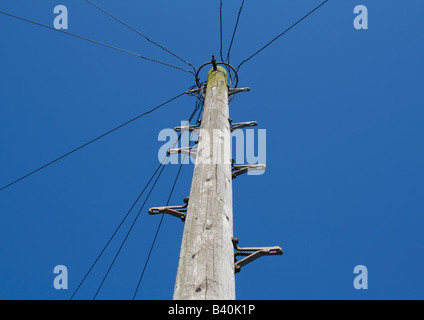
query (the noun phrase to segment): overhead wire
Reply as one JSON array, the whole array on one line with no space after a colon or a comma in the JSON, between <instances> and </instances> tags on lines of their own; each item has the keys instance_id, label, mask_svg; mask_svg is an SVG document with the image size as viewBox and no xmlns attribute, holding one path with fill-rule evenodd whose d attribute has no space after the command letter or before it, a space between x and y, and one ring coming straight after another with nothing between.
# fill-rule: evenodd
<instances>
[{"instance_id":1,"label":"overhead wire","mask_svg":"<svg viewBox=\"0 0 424 320\"><path fill-rule=\"evenodd\" d=\"M157 168L144 188L111 237L76 289L71 298L72 299L75 295L120 229L156 175L156 178L145 200L113 260L96 293L94 299L97 297L114 264L138 219L144 207L161 176L169 160L169 156L164 164L163 161ZM49 166L79 150L110 134L140 118L179 98L188 92L186 91L154 108L138 116L86 143L18 179L1 188L1 191L24 179ZM129 54L149 61L154 62L186 72L194 74L193 72L164 62L142 56L142 55L94 40L62 30L61 30L8 13L0 11L1 14L27 22L36 25L53 30L103 46ZM326 0L319 5L295 23L253 54L239 64L237 71L246 63L252 59L293 28L330 0ZM151 40L139 31L135 29L89 0L85 0L89 3L114 19L142 36L148 41L166 51L191 67L196 71L194 66L171 51ZM163 221L164 216L162 216L151 247L134 295L132 299L135 299L146 269ZM240 8L229 48L227 55L227 61L230 62L230 56L245 1L243 0ZM223 62L223 55L223 1L220 0L220 55ZM173 184L167 203L168 205L171 199L182 169L181 164ZM195 111L190 118L190 122L199 109L199 105L200 98L197 99ZM201 114L202 110L199 113L198 121ZM180 133L178 140L182 137Z\"/></svg>"},{"instance_id":2,"label":"overhead wire","mask_svg":"<svg viewBox=\"0 0 424 320\"><path fill-rule=\"evenodd\" d=\"M126 235L117 252L105 275L102 280L102 281L95 294L93 299L94 301L97 297L112 268L114 265L126 242L133 229L141 214L149 198L161 176L170 158L167 156L161 163L161 164L157 170L161 169L160 170L158 175L147 196L132 224ZM189 119L190 123L192 119L197 112L199 108L197 104L192 114ZM103 253L106 248L109 244L111 240L110 240L96 261L97 262L100 257ZM180 140L182 135L181 132L178 138L174 145L175 146ZM122 224L123 222L121 224L115 232L116 233ZM94 264L90 269L90 272L94 266ZM139 197L136 202L138 202ZM136 203L132 206L134 207Z\"/></svg>"},{"instance_id":3,"label":"overhead wire","mask_svg":"<svg viewBox=\"0 0 424 320\"><path fill-rule=\"evenodd\" d=\"M46 28L52 30L78 38L84 40L109 48L131 55L135 56L144 60L156 63L176 69L185 72L193 74L193 72L161 61L151 58L146 57L136 53L114 46L98 41L66 31L61 29L57 29L41 23L37 22L15 15L6 12L0 11L0 14L7 16L26 22Z\"/></svg>"},{"instance_id":4,"label":"overhead wire","mask_svg":"<svg viewBox=\"0 0 424 320\"><path fill-rule=\"evenodd\" d=\"M158 43L152 40L144 34L138 30L134 28L115 16L98 5L89 0L84 0L96 8L109 16L120 23L143 37L149 42L165 51L175 57L189 66L194 70L190 73L196 74L196 69L193 65L176 54Z\"/></svg>"},{"instance_id":5,"label":"overhead wire","mask_svg":"<svg viewBox=\"0 0 424 320\"><path fill-rule=\"evenodd\" d=\"M222 62L225 62L223 55L223 0L220 0L220 6L219 10L220 20L220 57ZM227 75L228 74L231 81L232 83L232 80L231 69L226 65L224 66L227 71Z\"/></svg>"},{"instance_id":6,"label":"overhead wire","mask_svg":"<svg viewBox=\"0 0 424 320\"><path fill-rule=\"evenodd\" d=\"M153 241L146 260L139 280L134 294L132 298L134 301L140 288L141 283L143 278L152 253L164 219L164 215L162 215L154 237ZM184 155L184 159L183 159L178 171L175 179L169 196L167 201L166 206L168 206L172 197L174 190L180 176L181 171L184 163L184 161L187 155ZM196 123L198 123L202 115L204 99L203 98L201 92L199 92L196 103L196 107L195 111L201 108L198 115ZM190 118L189 124L191 120Z\"/></svg>"},{"instance_id":7,"label":"overhead wire","mask_svg":"<svg viewBox=\"0 0 424 320\"><path fill-rule=\"evenodd\" d=\"M150 249L145 263L140 277L134 294L132 300L135 300L137 294L141 284L143 278L154 247L154 245L158 236L162 223L163 223L164 215L162 215L157 229ZM166 206L168 206L172 197L174 190L180 175L182 168L183 164L181 164L177 173L177 175L174 181Z\"/></svg>"},{"instance_id":8,"label":"overhead wire","mask_svg":"<svg viewBox=\"0 0 424 320\"><path fill-rule=\"evenodd\" d=\"M260 49L253 54L249 57L241 62L237 68L237 72L241 67L243 65L252 59L268 47L277 40L284 35L293 28L312 14L320 8L330 0L325 0L311 11L304 16L300 19L298 20L292 25L277 36Z\"/></svg>"},{"instance_id":9,"label":"overhead wire","mask_svg":"<svg viewBox=\"0 0 424 320\"><path fill-rule=\"evenodd\" d=\"M132 224L125 237L118 250L103 279L94 296L93 300L95 300L97 297L101 289L111 270L118 257L128 238L131 233L143 210L150 196L153 191L163 172L166 167L166 163L161 165L161 169L145 200L135 218Z\"/></svg>"},{"instance_id":10,"label":"overhead wire","mask_svg":"<svg viewBox=\"0 0 424 320\"><path fill-rule=\"evenodd\" d=\"M220 53L221 61L224 61L223 54L223 14L222 10L223 6L223 0L220 0Z\"/></svg>"},{"instance_id":11,"label":"overhead wire","mask_svg":"<svg viewBox=\"0 0 424 320\"><path fill-rule=\"evenodd\" d=\"M138 196L136 200L133 204L111 236L106 244L97 257L94 262L90 267L88 271L78 285L76 289L73 293L70 299L71 300L73 299L95 266L114 238L136 205L158 172L162 167L163 165L161 162L160 164L155 171L151 177Z\"/></svg>"},{"instance_id":12,"label":"overhead wire","mask_svg":"<svg viewBox=\"0 0 424 320\"><path fill-rule=\"evenodd\" d=\"M57 162L91 144L110 134L135 121L151 113L173 101L186 94L186 91L165 102L142 114L141 114L134 118L108 131L84 144L61 156L52 161L51 161L35 170L8 184L0 188L0 191L4 190L9 187L36 173L49 166Z\"/></svg>"},{"instance_id":13,"label":"overhead wire","mask_svg":"<svg viewBox=\"0 0 424 320\"><path fill-rule=\"evenodd\" d=\"M242 11L244 7L245 0L242 0L242 1L238 14L235 26L232 37L227 54L226 60L230 65L230 55L235 38L239 23L242 12Z\"/></svg>"}]
</instances>

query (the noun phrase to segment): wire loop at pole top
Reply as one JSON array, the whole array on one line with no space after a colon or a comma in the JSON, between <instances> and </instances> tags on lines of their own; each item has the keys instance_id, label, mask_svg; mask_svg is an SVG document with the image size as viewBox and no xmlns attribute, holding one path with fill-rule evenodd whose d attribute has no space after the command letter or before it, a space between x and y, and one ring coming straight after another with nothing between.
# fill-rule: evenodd
<instances>
[{"instance_id":1,"label":"wire loop at pole top","mask_svg":"<svg viewBox=\"0 0 424 320\"><path fill-rule=\"evenodd\" d=\"M235 85L233 89L237 88L239 80L238 74L235 68L231 65L225 62L217 62L216 65L224 65L232 69L235 75L235 79L236 79ZM202 69L208 65L213 64L212 60L211 62L204 63L197 71L196 76L196 83L198 88L201 88L201 83L199 78L199 74ZM232 81L229 86L232 87L233 83Z\"/></svg>"}]
</instances>

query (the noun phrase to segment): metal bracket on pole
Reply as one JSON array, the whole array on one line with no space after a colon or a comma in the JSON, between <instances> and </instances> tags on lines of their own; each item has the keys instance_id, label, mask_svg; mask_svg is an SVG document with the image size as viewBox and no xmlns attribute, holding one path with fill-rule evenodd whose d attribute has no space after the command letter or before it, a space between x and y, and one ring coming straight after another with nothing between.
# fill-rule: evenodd
<instances>
[{"instance_id":1,"label":"metal bracket on pole","mask_svg":"<svg viewBox=\"0 0 424 320\"><path fill-rule=\"evenodd\" d=\"M166 214L168 214L181 219L184 223L185 222L187 211L188 206L189 198L185 198L184 201L185 205L179 206L158 207L153 208L149 209L149 215Z\"/></svg>"},{"instance_id":2,"label":"metal bracket on pole","mask_svg":"<svg viewBox=\"0 0 424 320\"><path fill-rule=\"evenodd\" d=\"M198 89L194 89L186 91L186 94L190 95L194 95L199 93L201 92L201 88L196 88Z\"/></svg>"},{"instance_id":3,"label":"metal bracket on pole","mask_svg":"<svg viewBox=\"0 0 424 320\"><path fill-rule=\"evenodd\" d=\"M194 96L200 93L204 99L206 95L206 81L205 83L201 83L200 87L195 89L193 89L186 91L186 95L187 94L191 96Z\"/></svg>"},{"instance_id":4,"label":"metal bracket on pole","mask_svg":"<svg viewBox=\"0 0 424 320\"><path fill-rule=\"evenodd\" d=\"M202 84L199 78L199 74L202 69L208 65L212 64L213 66L214 71L217 71L217 66L219 65L223 65L229 68L234 72L235 76L235 84L231 83L230 83L229 87L231 88L232 87L237 88L239 80L237 70L231 65L225 62L216 62L216 59L213 57L212 61L204 64L198 69L195 76L196 80L197 87L201 89ZM247 88L244 88L246 89L240 89L242 90L235 93L248 91L251 89ZM232 91L231 89L228 91Z\"/></svg>"},{"instance_id":5,"label":"metal bracket on pole","mask_svg":"<svg viewBox=\"0 0 424 320\"><path fill-rule=\"evenodd\" d=\"M190 147L186 147L175 149L169 149L167 152L168 156L178 154L183 154L194 158L195 160L197 156L197 145Z\"/></svg>"},{"instance_id":6,"label":"metal bracket on pole","mask_svg":"<svg viewBox=\"0 0 424 320\"><path fill-rule=\"evenodd\" d=\"M231 97L235 95L236 94L244 92L249 92L250 90L251 89L247 87L245 88L238 88L230 89L228 92L228 96Z\"/></svg>"},{"instance_id":7,"label":"metal bracket on pole","mask_svg":"<svg viewBox=\"0 0 424 320\"><path fill-rule=\"evenodd\" d=\"M199 125L201 124L195 124L197 125L192 125L176 127L174 129L175 132L187 132L185 131L193 132L197 134L198 134L199 131L201 126Z\"/></svg>"},{"instance_id":8,"label":"metal bracket on pole","mask_svg":"<svg viewBox=\"0 0 424 320\"><path fill-rule=\"evenodd\" d=\"M236 130L242 129L246 127L253 127L258 125L258 123L254 121L238 123L233 124L232 121L232 119L230 119L230 128L231 132L234 132Z\"/></svg>"},{"instance_id":9,"label":"metal bracket on pole","mask_svg":"<svg viewBox=\"0 0 424 320\"><path fill-rule=\"evenodd\" d=\"M239 241L238 238L232 238L233 246L236 251L234 255L235 259L235 273L239 273L242 267L255 260L259 258L264 256L279 255L283 255L283 249L277 246L273 247L264 247L242 248L238 247L237 245ZM246 257L238 262L237 257L241 256Z\"/></svg>"},{"instance_id":10,"label":"metal bracket on pole","mask_svg":"<svg viewBox=\"0 0 424 320\"><path fill-rule=\"evenodd\" d=\"M235 160L233 158L232 163L232 175L233 179L240 175L248 172L249 171L257 171L266 170L266 165L261 164L253 165L234 165Z\"/></svg>"}]
</instances>

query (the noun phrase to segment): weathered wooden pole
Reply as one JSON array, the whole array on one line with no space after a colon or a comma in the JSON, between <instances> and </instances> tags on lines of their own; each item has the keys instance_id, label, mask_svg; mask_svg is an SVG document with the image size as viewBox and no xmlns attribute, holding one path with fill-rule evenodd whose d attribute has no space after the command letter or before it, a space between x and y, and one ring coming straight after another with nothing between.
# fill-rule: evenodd
<instances>
[{"instance_id":1,"label":"weathered wooden pole","mask_svg":"<svg viewBox=\"0 0 424 320\"><path fill-rule=\"evenodd\" d=\"M174 294L174 300L235 300L235 294L234 249L232 241L233 233L232 182L229 110L227 71L223 68L215 65L210 71L208 77L204 108L197 150L197 154L185 224Z\"/></svg>"}]
</instances>

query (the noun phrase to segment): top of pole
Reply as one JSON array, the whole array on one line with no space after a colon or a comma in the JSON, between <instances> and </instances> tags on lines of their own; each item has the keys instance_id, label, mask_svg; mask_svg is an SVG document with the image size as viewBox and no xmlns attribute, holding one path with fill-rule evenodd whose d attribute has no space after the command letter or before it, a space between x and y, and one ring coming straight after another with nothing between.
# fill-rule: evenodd
<instances>
[{"instance_id":1,"label":"top of pole","mask_svg":"<svg viewBox=\"0 0 424 320\"><path fill-rule=\"evenodd\" d=\"M217 66L215 71L213 67L210 71L209 70L208 76L206 92L208 92L209 91L211 87L215 86L216 87L223 87L227 88L228 86L228 75L226 69L220 66Z\"/></svg>"},{"instance_id":2,"label":"top of pole","mask_svg":"<svg viewBox=\"0 0 424 320\"><path fill-rule=\"evenodd\" d=\"M234 89L237 88L238 84L239 81L237 72L234 68L234 67L229 64L225 62L216 62L215 58L213 57L212 61L208 62L204 64L197 70L196 77L196 83L199 89L200 87L201 89L201 84L202 84L199 78L199 74L202 69L208 65L212 64L213 66L212 70L210 71L208 77L211 75L211 71L215 71L216 72L220 71L220 72L224 71L225 75L225 83ZM223 68L218 66L223 65L227 67L233 71L235 76L235 83L231 82L232 83L228 84L228 75L227 71Z\"/></svg>"}]
</instances>

